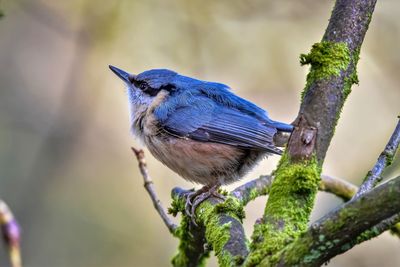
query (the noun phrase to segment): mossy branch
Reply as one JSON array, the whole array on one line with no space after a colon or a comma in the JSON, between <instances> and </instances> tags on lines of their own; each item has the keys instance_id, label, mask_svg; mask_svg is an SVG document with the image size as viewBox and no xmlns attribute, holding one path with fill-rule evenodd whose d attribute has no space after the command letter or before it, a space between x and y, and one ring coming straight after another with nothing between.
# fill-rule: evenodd
<instances>
[{"instance_id":1,"label":"mossy branch","mask_svg":"<svg viewBox=\"0 0 400 267\"><path fill-rule=\"evenodd\" d=\"M320 169L315 158L305 161L293 163L287 154L284 154L275 173L275 179L272 184L266 208L261 223L255 224L252 239L251 252L245 262L245 266L257 266L266 257L272 256L289 243L301 233L306 230L309 217L320 180Z\"/></svg>"},{"instance_id":2,"label":"mossy branch","mask_svg":"<svg viewBox=\"0 0 400 267\"><path fill-rule=\"evenodd\" d=\"M249 202L255 199L260 196L264 196L268 194L274 178L274 176L270 175L263 175L246 183L240 186L233 190L230 194L235 197L240 201L243 206L247 205ZM344 201L348 201L354 196L358 189L356 186L344 180L339 178L326 175L321 175L321 181L319 185L319 190L334 194L339 197Z\"/></svg>"},{"instance_id":3,"label":"mossy branch","mask_svg":"<svg viewBox=\"0 0 400 267\"><path fill-rule=\"evenodd\" d=\"M306 85L302 94L302 100L298 116L294 123L294 130L289 139L287 148L275 172L271 175L254 180L234 190L224 202L216 198L210 198L200 204L195 211L197 227L185 214L183 190L177 189L173 191L173 207L169 211L175 215L179 212L183 214L181 225L171 232L180 239L179 251L173 260L174 266L193 266L204 265L211 249L215 251L220 266L288 266L295 265L314 266L325 262L336 255L349 249L354 245L376 236L393 226L400 219L400 176L344 204L308 228L309 220L318 188L334 193L346 201L356 193L357 188L343 181L326 177L321 181L321 171L325 156L334 133L341 111L354 83L358 83L356 68L362 43L366 33L376 4L376 0L337 0L322 41L313 45L309 54L301 55L301 64L311 64ZM258 196L269 193L269 197L262 218L256 222L249 251L242 223L244 217L243 206Z\"/></svg>"},{"instance_id":4,"label":"mossy branch","mask_svg":"<svg viewBox=\"0 0 400 267\"><path fill-rule=\"evenodd\" d=\"M276 258L276 253L306 231L308 222L320 180L321 168L343 106L346 99L350 92L352 84L357 83L356 67L359 57L360 49L377 0L357 0L353 1L337 0L322 41L314 45L310 53L301 57L301 64L311 64L311 68L307 78L307 82L302 95L302 101L298 117L294 123L295 128L289 140L287 149L275 173L276 177L272 185L261 224L256 224L253 233L251 251L245 263L246 266L254 266L260 263L273 265Z\"/></svg>"},{"instance_id":5,"label":"mossy branch","mask_svg":"<svg viewBox=\"0 0 400 267\"><path fill-rule=\"evenodd\" d=\"M173 266L203 266L209 255L210 249L212 249L212 244L208 246L205 234L205 227L200 223L200 227L196 227L187 216L184 215L178 228L175 235L180 239L180 243L178 252L172 260ZM268 194L274 177L270 175L265 175L250 181L238 187L229 194L231 197L236 198L238 202L230 200L235 205L230 205L231 209L242 212L242 207L246 205L251 201L260 196ZM224 228L223 223L218 224L223 227L222 231L226 232L226 237L231 236L233 231L236 240L230 242L231 246L227 245L222 248L222 252L219 252L221 265L226 266L239 265L244 259L247 252L247 247L243 247L246 237L241 225L235 223L234 227L229 228L229 236L228 233L228 228ZM343 180L324 175L321 177L320 190L330 192L340 197L350 199L353 194L357 191L357 187ZM186 191L179 188L175 188L172 193L173 201L172 207L169 212L176 216L178 212L183 212L185 201L183 196ZM242 246L238 251L232 251L233 247L238 245L237 239ZM225 210L226 204L222 204L217 212L221 212ZM210 203L218 204L221 201L218 199L213 199Z\"/></svg>"},{"instance_id":6,"label":"mossy branch","mask_svg":"<svg viewBox=\"0 0 400 267\"><path fill-rule=\"evenodd\" d=\"M357 0L353 1L337 0L321 43L314 44L310 54L301 56L301 64L311 64L310 72L307 77L307 82L303 94L304 95L299 114L303 114L307 119L308 123L318 129L315 152L319 163L322 164L327 150L334 133L335 127L339 118L341 110L353 84L358 82L356 68L362 43L368 28L376 2L376 0Z\"/></svg>"},{"instance_id":7,"label":"mossy branch","mask_svg":"<svg viewBox=\"0 0 400 267\"><path fill-rule=\"evenodd\" d=\"M344 204L335 210L326 215L311 226L308 231L303 234L295 241L283 249L278 261L283 266L301 265L302 266L317 266L322 264L337 255L346 251L356 244L371 238L390 228L397 219L400 212L400 177L397 177L379 186L358 198ZM381 222L388 219L391 221L386 224L382 224ZM375 227L375 225L379 225L379 229Z\"/></svg>"},{"instance_id":8,"label":"mossy branch","mask_svg":"<svg viewBox=\"0 0 400 267\"><path fill-rule=\"evenodd\" d=\"M231 195L239 200L240 203L244 206L248 204L251 201L257 198L257 197L266 195L269 193L272 182L274 177L271 175L263 175L258 178L252 180L240 186L233 190L230 194Z\"/></svg>"},{"instance_id":9,"label":"mossy branch","mask_svg":"<svg viewBox=\"0 0 400 267\"><path fill-rule=\"evenodd\" d=\"M172 261L172 265L176 267L187 267L204 266L207 258L209 257L210 250L207 248L205 236L205 231L204 227L197 227L188 216L182 215L180 226L176 230L174 236L179 238L180 243L178 249L178 253L173 257ZM176 187L172 192L171 196L173 200L172 206L168 211L175 216L180 212L184 213L185 207L185 203L182 196L186 192Z\"/></svg>"},{"instance_id":10,"label":"mossy branch","mask_svg":"<svg viewBox=\"0 0 400 267\"><path fill-rule=\"evenodd\" d=\"M223 202L220 199L212 197L201 203L197 208L195 212L197 227L192 224L190 219L185 214L185 204L186 200L183 194L186 191L175 187L172 193L173 197L173 203L170 212L175 215L180 211L183 217L181 225L177 231L180 242L178 254L173 258L173 266L196 266L204 264L208 254L208 249L214 250L220 266L238 266L242 264L248 253L247 241L242 224L244 213L243 207L237 198L230 196ZM209 248L207 249L195 249L201 242ZM188 251L191 253L196 253L197 260L193 262L193 257L189 257ZM198 241L190 242L194 240L187 240L187 236Z\"/></svg>"}]
</instances>

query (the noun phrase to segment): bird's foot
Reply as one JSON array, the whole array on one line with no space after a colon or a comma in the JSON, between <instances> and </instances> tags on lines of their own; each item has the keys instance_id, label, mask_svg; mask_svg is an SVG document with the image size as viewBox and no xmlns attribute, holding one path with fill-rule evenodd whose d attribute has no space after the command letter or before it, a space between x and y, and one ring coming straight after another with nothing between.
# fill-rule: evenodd
<instances>
[{"instance_id":1,"label":"bird's foot","mask_svg":"<svg viewBox=\"0 0 400 267\"><path fill-rule=\"evenodd\" d=\"M225 201L226 197L218 192L218 190L220 186L220 184L216 184L212 186L207 185L196 191L190 192L189 192L184 196L186 197L185 212L191 219L193 223L197 226L196 222L195 221L195 211L198 206L204 201L211 197L214 197Z\"/></svg>"}]
</instances>

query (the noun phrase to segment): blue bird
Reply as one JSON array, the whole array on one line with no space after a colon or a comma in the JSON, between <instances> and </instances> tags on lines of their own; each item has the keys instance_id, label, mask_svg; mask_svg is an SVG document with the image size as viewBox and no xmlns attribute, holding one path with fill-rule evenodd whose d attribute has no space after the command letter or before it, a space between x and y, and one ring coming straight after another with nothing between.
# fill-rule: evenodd
<instances>
[{"instance_id":1,"label":"blue bird","mask_svg":"<svg viewBox=\"0 0 400 267\"><path fill-rule=\"evenodd\" d=\"M196 207L204 200L211 196L224 198L216 192L220 186L238 181L264 157L271 154L282 154L274 142L274 137L277 133L290 132L294 129L292 125L271 120L266 111L252 103L234 94L228 86L220 83L204 81L184 76L167 69L153 69L134 75L110 65L110 69L125 82L129 99L132 133L142 141L156 158L172 170L187 180L204 185L200 190L187 194L186 212L192 217Z\"/></svg>"}]
</instances>

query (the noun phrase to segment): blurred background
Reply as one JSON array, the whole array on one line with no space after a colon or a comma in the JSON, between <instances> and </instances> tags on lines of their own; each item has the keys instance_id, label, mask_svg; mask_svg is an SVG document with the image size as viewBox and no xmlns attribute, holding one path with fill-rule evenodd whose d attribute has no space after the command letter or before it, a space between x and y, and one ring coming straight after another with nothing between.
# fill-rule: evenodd
<instances>
[{"instance_id":1,"label":"blurred background","mask_svg":"<svg viewBox=\"0 0 400 267\"><path fill-rule=\"evenodd\" d=\"M308 67L300 67L299 54L308 52L313 43L321 41L334 1L305 0L297 1L230 0L118 1L73 0L65 1L37 0L2 0L0 6L5 15L0 21L0 197L9 204L23 228L23 257L26 267L88 267L169 266L178 243L169 233L154 209L144 189L130 146L140 146L130 134L126 94L122 83L108 68L109 63L135 73L154 68L170 68L187 75L228 84L240 95L267 109L273 119L292 122L298 111L300 93L304 86ZM400 54L398 50L400 39L399 0L379 1L363 46L358 69L360 85L355 86L345 106L324 165L324 173L343 178L358 185L385 145L397 122L400 96ZM400 240L385 234L331 260L328 266L400 266ZM191 188L192 184L186 182L147 154L149 168L159 195L166 207L170 202L170 190L176 186ZM313 216L314 221L341 203L336 197L320 192ZM266 198L261 198L247 206L246 232L250 236L255 219L261 216ZM272 171L279 158L274 156L260 164L244 181ZM385 176L389 178L399 174L399 156ZM4 247L0 247L0 265L7 266ZM208 266L216 266L216 260L212 257Z\"/></svg>"}]
</instances>

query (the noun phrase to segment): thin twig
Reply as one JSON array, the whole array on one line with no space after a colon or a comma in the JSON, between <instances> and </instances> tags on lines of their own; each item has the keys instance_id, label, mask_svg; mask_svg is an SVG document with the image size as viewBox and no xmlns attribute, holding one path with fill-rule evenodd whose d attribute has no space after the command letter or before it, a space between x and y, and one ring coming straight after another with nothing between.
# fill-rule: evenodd
<instances>
[{"instance_id":1,"label":"thin twig","mask_svg":"<svg viewBox=\"0 0 400 267\"><path fill-rule=\"evenodd\" d=\"M145 159L144 152L142 149L136 149L132 146L131 148L135 155L138 161L138 165L142 176L144 181L144 186L146 190L149 194L155 208L161 217L164 222L164 223L172 234L175 234L177 227L177 225L172 222L172 221L167 214L167 213L164 209L160 200L157 196L154 186L153 182L148 173L147 167Z\"/></svg>"},{"instance_id":2,"label":"thin twig","mask_svg":"<svg viewBox=\"0 0 400 267\"><path fill-rule=\"evenodd\" d=\"M351 183L339 178L326 175L321 175L321 182L319 186L319 190L331 193L343 199L345 202L351 199L357 191L358 190L357 186L356 186Z\"/></svg>"},{"instance_id":3,"label":"thin twig","mask_svg":"<svg viewBox=\"0 0 400 267\"><path fill-rule=\"evenodd\" d=\"M267 195L268 193L274 177L270 175L263 175L258 178L252 180L234 189L230 194L241 202L241 204L245 206L251 201L260 196ZM319 190L331 193L341 198L345 201L349 201L356 192L358 188L354 185L342 179L326 175L321 175L321 182L319 185Z\"/></svg>"},{"instance_id":4,"label":"thin twig","mask_svg":"<svg viewBox=\"0 0 400 267\"><path fill-rule=\"evenodd\" d=\"M376 163L370 172L369 171L358 191L354 198L356 198L365 193L371 190L376 184L382 180L382 174L385 169L390 166L396 153L398 147L400 143L400 120L399 120L395 129L390 139L382 153L380 155Z\"/></svg>"},{"instance_id":5,"label":"thin twig","mask_svg":"<svg viewBox=\"0 0 400 267\"><path fill-rule=\"evenodd\" d=\"M258 178L252 180L236 188L230 193L231 195L239 200L243 206L247 205L248 203L249 202L260 196L267 195L268 193L273 180L273 176L269 175L263 175Z\"/></svg>"},{"instance_id":6,"label":"thin twig","mask_svg":"<svg viewBox=\"0 0 400 267\"><path fill-rule=\"evenodd\" d=\"M21 267L22 265L20 249L20 227L9 208L4 201L0 200L0 224L4 240L7 246L11 264L12 267Z\"/></svg>"}]
</instances>

